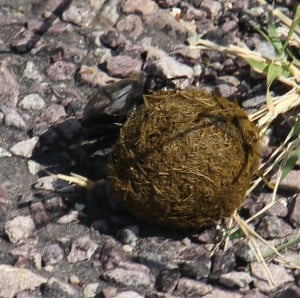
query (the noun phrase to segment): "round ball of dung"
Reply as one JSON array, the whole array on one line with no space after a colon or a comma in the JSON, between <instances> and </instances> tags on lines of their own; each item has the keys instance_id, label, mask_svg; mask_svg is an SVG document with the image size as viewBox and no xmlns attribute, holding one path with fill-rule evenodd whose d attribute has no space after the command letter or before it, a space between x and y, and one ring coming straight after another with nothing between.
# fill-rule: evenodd
<instances>
[{"instance_id":1,"label":"round ball of dung","mask_svg":"<svg viewBox=\"0 0 300 298\"><path fill-rule=\"evenodd\" d=\"M242 203L246 192L250 186L252 174L258 169L259 157L258 147L259 135L258 128L250 121L246 113L236 104L231 102L226 99L195 90L184 91L174 90L157 92L144 97L144 104L128 118L121 130L119 138L112 152L109 164L109 181L112 188L117 194L120 201L129 211L141 220L174 228L197 228L216 223L219 219L230 216Z\"/></svg>"}]
</instances>

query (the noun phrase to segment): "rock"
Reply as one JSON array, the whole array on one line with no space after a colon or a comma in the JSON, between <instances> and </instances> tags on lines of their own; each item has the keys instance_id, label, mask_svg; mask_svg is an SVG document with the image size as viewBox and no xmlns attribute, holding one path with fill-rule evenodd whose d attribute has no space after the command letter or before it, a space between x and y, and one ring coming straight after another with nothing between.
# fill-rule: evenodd
<instances>
[{"instance_id":1,"label":"rock","mask_svg":"<svg viewBox=\"0 0 300 298\"><path fill-rule=\"evenodd\" d=\"M35 203L31 203L30 208L31 215L33 219L36 226L39 227L45 225L49 222L49 217L42 202L33 202Z\"/></svg>"},{"instance_id":2,"label":"rock","mask_svg":"<svg viewBox=\"0 0 300 298\"><path fill-rule=\"evenodd\" d=\"M92 86L97 86L102 87L106 85L110 82L112 82L116 80L116 78L113 78L108 75L104 72L100 70L97 67L93 66L93 67L82 65L79 71L80 80L83 84L84 83L88 84Z\"/></svg>"},{"instance_id":3,"label":"rock","mask_svg":"<svg viewBox=\"0 0 300 298\"><path fill-rule=\"evenodd\" d=\"M213 228L206 229L197 235L195 237L196 240L201 243L210 244L214 243L216 235L216 230L213 226Z\"/></svg>"},{"instance_id":4,"label":"rock","mask_svg":"<svg viewBox=\"0 0 300 298\"><path fill-rule=\"evenodd\" d=\"M300 297L300 288L296 286L291 286L286 289L282 291L277 295L276 294L276 298L285 298Z\"/></svg>"},{"instance_id":5,"label":"rock","mask_svg":"<svg viewBox=\"0 0 300 298\"><path fill-rule=\"evenodd\" d=\"M38 163L32 160L28 160L27 163L29 173L34 176L35 175L41 170L41 165Z\"/></svg>"},{"instance_id":6,"label":"rock","mask_svg":"<svg viewBox=\"0 0 300 298\"><path fill-rule=\"evenodd\" d=\"M275 285L270 285L266 279L265 273L262 265L256 262L254 262L250 264L253 280L254 287L258 288L262 293L268 294L283 287L284 286L288 283L294 281L293 277L289 274L287 272L285 268L279 265L271 264L267 265L272 275L275 282Z\"/></svg>"},{"instance_id":7,"label":"rock","mask_svg":"<svg viewBox=\"0 0 300 298\"><path fill-rule=\"evenodd\" d=\"M162 270L160 273L159 279L157 283L159 284L158 287L158 288L161 292L168 293L172 293L176 287L178 283L179 277L180 279L180 274L177 269L169 270L165 269L167 270Z\"/></svg>"},{"instance_id":8,"label":"rock","mask_svg":"<svg viewBox=\"0 0 300 298\"><path fill-rule=\"evenodd\" d=\"M27 127L27 125L24 119L23 118L14 107L2 106L0 106L0 111L1 109L4 115L4 119L5 125L9 127L13 127L21 130L25 130Z\"/></svg>"},{"instance_id":9,"label":"rock","mask_svg":"<svg viewBox=\"0 0 300 298\"><path fill-rule=\"evenodd\" d=\"M30 216L18 216L6 222L4 228L5 232L8 237L10 242L15 243L19 243L23 242L32 235L35 230L35 227L34 222Z\"/></svg>"},{"instance_id":10,"label":"rock","mask_svg":"<svg viewBox=\"0 0 300 298\"><path fill-rule=\"evenodd\" d=\"M287 203L287 199L285 198L278 198L275 203L272 207L268 209L268 213L273 216L277 216L283 218L284 218L287 216L288 212Z\"/></svg>"},{"instance_id":11,"label":"rock","mask_svg":"<svg viewBox=\"0 0 300 298\"><path fill-rule=\"evenodd\" d=\"M235 258L235 254L234 249L229 249L225 252L220 250L215 253L212 258L212 262L211 277L213 278L217 278L222 274L224 274L234 270L236 263Z\"/></svg>"},{"instance_id":12,"label":"rock","mask_svg":"<svg viewBox=\"0 0 300 298\"><path fill-rule=\"evenodd\" d=\"M267 296L263 294L256 288L250 290L242 297L245 298L267 298Z\"/></svg>"},{"instance_id":13,"label":"rock","mask_svg":"<svg viewBox=\"0 0 300 298\"><path fill-rule=\"evenodd\" d=\"M46 105L45 101L44 100L39 94L33 94L35 93L27 95L19 102L18 106L23 109L26 110L42 110Z\"/></svg>"},{"instance_id":14,"label":"rock","mask_svg":"<svg viewBox=\"0 0 300 298\"><path fill-rule=\"evenodd\" d=\"M83 290L83 298L92 298L96 297L97 291L98 291L99 283L90 283L86 285Z\"/></svg>"},{"instance_id":15,"label":"rock","mask_svg":"<svg viewBox=\"0 0 300 298\"><path fill-rule=\"evenodd\" d=\"M67 260L71 263L75 263L86 260L90 260L90 259L96 250L98 246L97 247L97 243L90 239L89 236L84 236L77 238L72 244L71 251L67 257Z\"/></svg>"},{"instance_id":16,"label":"rock","mask_svg":"<svg viewBox=\"0 0 300 298\"><path fill-rule=\"evenodd\" d=\"M292 201L289 205L289 222L294 226L292 227L299 228L300 226L300 194L298 194Z\"/></svg>"},{"instance_id":17,"label":"rock","mask_svg":"<svg viewBox=\"0 0 300 298\"><path fill-rule=\"evenodd\" d=\"M292 192L299 192L300 190L299 184L300 178L300 170L291 170L288 174L282 181L280 185L280 189Z\"/></svg>"},{"instance_id":18,"label":"rock","mask_svg":"<svg viewBox=\"0 0 300 298\"><path fill-rule=\"evenodd\" d=\"M125 44L128 43L125 36L117 30L115 29L110 29L103 34L102 34L100 39L103 45L113 49L126 47L125 46Z\"/></svg>"},{"instance_id":19,"label":"rock","mask_svg":"<svg viewBox=\"0 0 300 298\"><path fill-rule=\"evenodd\" d=\"M145 21L147 25L151 28L155 28L156 30L164 32L169 36L173 38L184 39L186 39L187 31L183 24L179 22L168 12L161 10L160 10L155 13L151 14L147 14L144 18Z\"/></svg>"},{"instance_id":20,"label":"rock","mask_svg":"<svg viewBox=\"0 0 300 298\"><path fill-rule=\"evenodd\" d=\"M73 274L73 275L70 276L69 281L71 284L75 285L79 285L80 284L80 280L78 276Z\"/></svg>"},{"instance_id":21,"label":"rock","mask_svg":"<svg viewBox=\"0 0 300 298\"><path fill-rule=\"evenodd\" d=\"M220 275L219 282L223 285L229 288L241 288L248 289L249 287L249 285L252 281L252 279L249 273L243 272L233 271L228 273L222 274Z\"/></svg>"},{"instance_id":22,"label":"rock","mask_svg":"<svg viewBox=\"0 0 300 298\"><path fill-rule=\"evenodd\" d=\"M107 67L108 74L112 76L125 78L135 74L141 73L142 63L141 59L132 58L132 57L124 55L117 55L119 56L114 56L110 58L108 58L106 67Z\"/></svg>"},{"instance_id":23,"label":"rock","mask_svg":"<svg viewBox=\"0 0 300 298\"><path fill-rule=\"evenodd\" d=\"M109 24L114 25L116 23L120 16L118 8L119 4L119 0L108 0L110 1L105 1L105 2L101 10L101 17L109 23Z\"/></svg>"},{"instance_id":24,"label":"rock","mask_svg":"<svg viewBox=\"0 0 300 298\"><path fill-rule=\"evenodd\" d=\"M7 265L0 265L0 297L11 298L16 297L17 293L26 290L33 290L43 284L46 283L47 279L40 275L36 274L31 271L27 269L14 267Z\"/></svg>"},{"instance_id":25,"label":"rock","mask_svg":"<svg viewBox=\"0 0 300 298\"><path fill-rule=\"evenodd\" d=\"M124 35L131 39L135 41L136 40L139 38L143 31L143 24L140 17L136 15L132 14L127 16L126 16L119 21L118 22L116 28L123 33L124 33Z\"/></svg>"},{"instance_id":26,"label":"rock","mask_svg":"<svg viewBox=\"0 0 300 298\"><path fill-rule=\"evenodd\" d=\"M121 263L127 262L127 257L119 244L114 240L107 240L104 244L102 248L101 253L100 260L104 269L105 270L109 270L114 268L120 264Z\"/></svg>"},{"instance_id":27,"label":"rock","mask_svg":"<svg viewBox=\"0 0 300 298\"><path fill-rule=\"evenodd\" d=\"M108 281L117 283L118 285L126 287L134 288L138 288L140 287L148 290L153 287L149 274L149 269L147 267L138 264L135 269L131 269L121 268L121 267L105 271L102 275L103 278ZM148 271L148 272L145 272L145 270Z\"/></svg>"},{"instance_id":28,"label":"rock","mask_svg":"<svg viewBox=\"0 0 300 298\"><path fill-rule=\"evenodd\" d=\"M221 26L221 30L226 33L232 32L233 31L237 29L238 28L238 24L237 20L233 19L227 19Z\"/></svg>"},{"instance_id":29,"label":"rock","mask_svg":"<svg viewBox=\"0 0 300 298\"><path fill-rule=\"evenodd\" d=\"M206 295L205 298L238 298L242 298L243 296L237 291L230 291L223 288L215 287L214 287L209 294Z\"/></svg>"},{"instance_id":30,"label":"rock","mask_svg":"<svg viewBox=\"0 0 300 298\"><path fill-rule=\"evenodd\" d=\"M0 98L0 106L4 104L4 105L8 106L15 107L17 103L19 94L19 85L15 77L15 76L8 67L7 62L7 60L5 60L1 62L0 67L0 91L1 89Z\"/></svg>"},{"instance_id":31,"label":"rock","mask_svg":"<svg viewBox=\"0 0 300 298\"><path fill-rule=\"evenodd\" d=\"M179 62L173 58L168 55L164 51L156 49L150 46L144 46L144 49L147 53L147 61L145 65L145 70L147 70L151 73L159 74L161 76L166 79L174 79L173 82L179 88L184 88L190 85L192 81L193 75L193 69L186 65ZM182 81L176 79L176 77L183 77Z\"/></svg>"},{"instance_id":32,"label":"rock","mask_svg":"<svg viewBox=\"0 0 300 298\"><path fill-rule=\"evenodd\" d=\"M30 158L32 156L33 150L34 150L39 139L38 137L33 137L27 140L21 141L17 143L10 148L10 150L14 155L21 156L26 158Z\"/></svg>"},{"instance_id":33,"label":"rock","mask_svg":"<svg viewBox=\"0 0 300 298\"><path fill-rule=\"evenodd\" d=\"M180 265L180 270L182 274L182 275L199 280L207 277L210 273L211 266L211 262L209 258L204 256L194 256L196 257L191 257L184 260Z\"/></svg>"},{"instance_id":34,"label":"rock","mask_svg":"<svg viewBox=\"0 0 300 298\"><path fill-rule=\"evenodd\" d=\"M77 221L78 219L79 214L78 211L71 211L70 213L61 217L57 220L57 223L62 224L69 224L69 223Z\"/></svg>"},{"instance_id":35,"label":"rock","mask_svg":"<svg viewBox=\"0 0 300 298\"><path fill-rule=\"evenodd\" d=\"M42 255L42 260L44 265L46 266L55 264L63 260L64 256L64 252L62 248L57 244L54 244L44 247Z\"/></svg>"},{"instance_id":36,"label":"rock","mask_svg":"<svg viewBox=\"0 0 300 298\"><path fill-rule=\"evenodd\" d=\"M61 61L57 61L48 68L47 73L48 77L52 80L56 81L67 80L72 80L75 74L76 70L76 65L72 63L68 62Z\"/></svg>"},{"instance_id":37,"label":"rock","mask_svg":"<svg viewBox=\"0 0 300 298\"><path fill-rule=\"evenodd\" d=\"M116 235L119 240L120 240L122 244L130 244L135 245L137 241L137 236L139 232L139 227L137 226L130 226L119 230Z\"/></svg>"},{"instance_id":38,"label":"rock","mask_svg":"<svg viewBox=\"0 0 300 298\"><path fill-rule=\"evenodd\" d=\"M43 80L43 76L39 71L36 65L32 61L28 61L26 64L23 74L23 77L29 79L33 80L34 82L41 83Z\"/></svg>"},{"instance_id":39,"label":"rock","mask_svg":"<svg viewBox=\"0 0 300 298\"><path fill-rule=\"evenodd\" d=\"M10 157L13 155L11 153L2 147L0 147L0 158Z\"/></svg>"},{"instance_id":40,"label":"rock","mask_svg":"<svg viewBox=\"0 0 300 298\"><path fill-rule=\"evenodd\" d=\"M59 196L55 196L45 201L45 206L48 211L52 211L52 212L56 211L61 210L64 208L64 204L62 199L63 198Z\"/></svg>"},{"instance_id":41,"label":"rock","mask_svg":"<svg viewBox=\"0 0 300 298\"><path fill-rule=\"evenodd\" d=\"M86 27L90 24L93 19L91 10L90 10L88 5L81 4L83 5L80 6L72 5L71 4L67 10L66 9L62 15L62 17L63 21L68 22L69 22L78 26L85 27Z\"/></svg>"},{"instance_id":42,"label":"rock","mask_svg":"<svg viewBox=\"0 0 300 298\"><path fill-rule=\"evenodd\" d=\"M47 282L47 284L43 287L42 294L43 297L65 297L80 298L81 296L79 292L72 286L71 285L60 280L54 277L51 277Z\"/></svg>"},{"instance_id":43,"label":"rock","mask_svg":"<svg viewBox=\"0 0 300 298\"><path fill-rule=\"evenodd\" d=\"M200 297L204 296L207 297L207 294L211 292L212 288L212 286L204 282L192 280L193 279L184 278L180 278L175 292L174 294L177 296L182 297Z\"/></svg>"},{"instance_id":44,"label":"rock","mask_svg":"<svg viewBox=\"0 0 300 298\"><path fill-rule=\"evenodd\" d=\"M208 15L211 19L215 19L221 14L222 10L222 6L221 2L212 0L203 0L200 6L201 9L206 11Z\"/></svg>"},{"instance_id":45,"label":"rock","mask_svg":"<svg viewBox=\"0 0 300 298\"><path fill-rule=\"evenodd\" d=\"M245 239L239 239L234 245L233 249L237 257L246 262L250 262L254 260L255 260L255 256L253 252Z\"/></svg>"},{"instance_id":46,"label":"rock","mask_svg":"<svg viewBox=\"0 0 300 298\"><path fill-rule=\"evenodd\" d=\"M117 295L118 289L115 287L107 286L109 287L104 288L101 292L101 294L103 298L113 298Z\"/></svg>"},{"instance_id":47,"label":"rock","mask_svg":"<svg viewBox=\"0 0 300 298\"><path fill-rule=\"evenodd\" d=\"M266 41L262 41L260 40L256 45L256 49L254 50L263 56L267 57L271 59L275 58L276 56L276 52L274 48L270 43Z\"/></svg>"},{"instance_id":48,"label":"rock","mask_svg":"<svg viewBox=\"0 0 300 298\"><path fill-rule=\"evenodd\" d=\"M6 193L4 189L0 186L0 215L2 218L5 214L7 210L9 205L9 201Z\"/></svg>"},{"instance_id":49,"label":"rock","mask_svg":"<svg viewBox=\"0 0 300 298\"><path fill-rule=\"evenodd\" d=\"M22 27L10 40L10 47L14 50L19 53L23 53L27 52L32 49L35 45L39 38L39 36L32 31Z\"/></svg>"},{"instance_id":50,"label":"rock","mask_svg":"<svg viewBox=\"0 0 300 298\"><path fill-rule=\"evenodd\" d=\"M136 292L132 291L126 291L119 293L115 296L113 297L116 298L142 298L145 296L142 296Z\"/></svg>"},{"instance_id":51,"label":"rock","mask_svg":"<svg viewBox=\"0 0 300 298\"><path fill-rule=\"evenodd\" d=\"M123 2L122 7L123 12L128 13L126 14L133 13L139 13L143 15L152 14L157 12L158 10L158 6L154 1L150 0L127 0Z\"/></svg>"},{"instance_id":52,"label":"rock","mask_svg":"<svg viewBox=\"0 0 300 298\"><path fill-rule=\"evenodd\" d=\"M52 124L65 117L67 115L63 106L59 104L52 104L48 107L47 107L40 117L40 121L45 121L51 124Z\"/></svg>"},{"instance_id":53,"label":"rock","mask_svg":"<svg viewBox=\"0 0 300 298\"><path fill-rule=\"evenodd\" d=\"M40 189L53 191L58 189L59 180L54 176L46 176L44 177L38 178L35 184L34 183L34 188L36 189ZM64 183L63 185L65 185Z\"/></svg>"},{"instance_id":54,"label":"rock","mask_svg":"<svg viewBox=\"0 0 300 298\"><path fill-rule=\"evenodd\" d=\"M281 237L285 237L293 232L293 228L282 219L275 216L265 216L262 220L257 227L257 232L264 238L269 239Z\"/></svg>"}]
</instances>

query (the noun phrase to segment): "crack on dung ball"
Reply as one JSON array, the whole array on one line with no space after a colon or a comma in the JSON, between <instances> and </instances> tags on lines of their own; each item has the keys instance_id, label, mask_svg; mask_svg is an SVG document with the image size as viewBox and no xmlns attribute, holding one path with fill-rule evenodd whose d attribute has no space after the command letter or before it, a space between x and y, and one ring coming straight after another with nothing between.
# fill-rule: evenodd
<instances>
[{"instance_id":1,"label":"crack on dung ball","mask_svg":"<svg viewBox=\"0 0 300 298\"><path fill-rule=\"evenodd\" d=\"M174 90L157 92L144 97L145 104L129 117L127 121L121 129L119 139L112 152L109 167L109 181L113 190L117 192L121 203L136 216L145 221L152 222L175 228L197 228L214 223L218 220L231 215L235 209L242 204L246 192L251 182L251 177L258 167L259 157L258 143L259 139L259 131L249 119L246 113L237 105L221 97L217 97L195 90L183 91Z\"/></svg>"}]
</instances>

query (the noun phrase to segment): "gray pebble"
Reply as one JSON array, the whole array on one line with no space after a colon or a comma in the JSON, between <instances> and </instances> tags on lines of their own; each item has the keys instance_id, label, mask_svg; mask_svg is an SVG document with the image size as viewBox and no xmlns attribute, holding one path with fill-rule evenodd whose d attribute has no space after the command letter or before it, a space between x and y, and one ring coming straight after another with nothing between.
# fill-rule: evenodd
<instances>
[{"instance_id":1,"label":"gray pebble","mask_svg":"<svg viewBox=\"0 0 300 298\"><path fill-rule=\"evenodd\" d=\"M84 5L80 6L71 5L67 10L63 13L62 18L65 22L69 22L79 26L88 26L92 20L91 16L91 12L89 8L89 7Z\"/></svg>"},{"instance_id":2,"label":"gray pebble","mask_svg":"<svg viewBox=\"0 0 300 298\"><path fill-rule=\"evenodd\" d=\"M137 241L138 237L137 236L139 232L139 227L137 226L128 226L128 227L121 229L117 232L117 237L121 242L123 244L130 244L135 245Z\"/></svg>"},{"instance_id":3,"label":"gray pebble","mask_svg":"<svg viewBox=\"0 0 300 298\"><path fill-rule=\"evenodd\" d=\"M229 288L248 288L250 283L252 282L252 278L249 273L245 272L241 272L234 271L220 275L219 282L225 286Z\"/></svg>"},{"instance_id":4,"label":"gray pebble","mask_svg":"<svg viewBox=\"0 0 300 298\"><path fill-rule=\"evenodd\" d=\"M34 176L35 175L41 170L41 165L35 161L31 160L28 160L27 163L28 170L30 174Z\"/></svg>"},{"instance_id":5,"label":"gray pebble","mask_svg":"<svg viewBox=\"0 0 300 298\"><path fill-rule=\"evenodd\" d=\"M19 92L19 85L14 75L8 66L7 60L5 60L0 63L0 91L1 89L0 96L0 103L4 103L8 106L16 106L18 100Z\"/></svg>"},{"instance_id":6,"label":"gray pebble","mask_svg":"<svg viewBox=\"0 0 300 298\"><path fill-rule=\"evenodd\" d=\"M67 257L68 261L71 263L75 263L86 260L90 260L90 259L96 250L98 246L97 243L90 239L89 236L84 236L77 238L72 244L72 246L71 251Z\"/></svg>"},{"instance_id":7,"label":"gray pebble","mask_svg":"<svg viewBox=\"0 0 300 298\"><path fill-rule=\"evenodd\" d=\"M52 104L48 107L47 107L40 117L40 121L45 121L51 124L52 124L65 117L67 115L63 106L59 104Z\"/></svg>"},{"instance_id":8,"label":"gray pebble","mask_svg":"<svg viewBox=\"0 0 300 298\"><path fill-rule=\"evenodd\" d=\"M65 215L61 217L57 220L57 223L62 224L67 224L78 220L79 212L77 211L71 211L70 213Z\"/></svg>"},{"instance_id":9,"label":"gray pebble","mask_svg":"<svg viewBox=\"0 0 300 298\"><path fill-rule=\"evenodd\" d=\"M22 242L32 235L35 229L34 221L33 220L30 216L18 216L14 218L13 219L6 222L4 228L5 232L8 237L10 242L14 243L18 243Z\"/></svg>"},{"instance_id":10,"label":"gray pebble","mask_svg":"<svg viewBox=\"0 0 300 298\"><path fill-rule=\"evenodd\" d=\"M53 176L43 176L45 177L38 178L35 184L34 183L34 188L36 189L40 189L53 191L58 189L59 187L59 185L58 185L60 181L55 177Z\"/></svg>"},{"instance_id":11,"label":"gray pebble","mask_svg":"<svg viewBox=\"0 0 300 298\"><path fill-rule=\"evenodd\" d=\"M142 61L139 59L133 58L129 56L123 55L119 55L107 59L107 68L109 75L117 77L121 77L125 78L131 76L129 75L137 74L141 71L142 65Z\"/></svg>"},{"instance_id":12,"label":"gray pebble","mask_svg":"<svg viewBox=\"0 0 300 298\"><path fill-rule=\"evenodd\" d=\"M44 277L24 268L20 268L2 264L0 267L0 297L4 297L9 298L16 297L17 293L26 290L32 290L47 282L47 278Z\"/></svg>"},{"instance_id":13,"label":"gray pebble","mask_svg":"<svg viewBox=\"0 0 300 298\"><path fill-rule=\"evenodd\" d=\"M42 110L45 106L46 104L43 98L38 94L33 93L33 94L26 95L19 103L18 106L23 109L26 110Z\"/></svg>"},{"instance_id":14,"label":"gray pebble","mask_svg":"<svg viewBox=\"0 0 300 298\"><path fill-rule=\"evenodd\" d=\"M153 285L150 278L149 274L144 271L138 269L140 268L136 268L136 270L129 269L123 268L114 268L116 269L108 270L103 274L103 278L106 280L114 282L122 286L127 287L131 287L136 288L141 287L146 289L150 289ZM138 266L144 267L146 267L142 265Z\"/></svg>"},{"instance_id":15,"label":"gray pebble","mask_svg":"<svg viewBox=\"0 0 300 298\"><path fill-rule=\"evenodd\" d=\"M48 77L52 80L56 81L65 80L72 80L74 76L76 69L76 65L72 63L62 61L58 61L48 67L47 73Z\"/></svg>"},{"instance_id":16,"label":"gray pebble","mask_svg":"<svg viewBox=\"0 0 300 298\"><path fill-rule=\"evenodd\" d=\"M30 79L38 83L42 82L43 81L43 77L36 66L32 61L28 61L25 68L23 73L23 77Z\"/></svg>"},{"instance_id":17,"label":"gray pebble","mask_svg":"<svg viewBox=\"0 0 300 298\"><path fill-rule=\"evenodd\" d=\"M44 225L46 225L49 221L49 217L42 202L33 202L30 206L30 210L32 218L33 218L34 222L37 227Z\"/></svg>"},{"instance_id":18,"label":"gray pebble","mask_svg":"<svg viewBox=\"0 0 300 298\"><path fill-rule=\"evenodd\" d=\"M39 139L38 137L34 137L23 141L21 141L11 147L10 150L14 155L21 156L26 158L30 158L32 156L33 150L34 150Z\"/></svg>"},{"instance_id":19,"label":"gray pebble","mask_svg":"<svg viewBox=\"0 0 300 298\"><path fill-rule=\"evenodd\" d=\"M145 296L142 296L136 292L132 291L126 291L119 293L115 296L113 297L116 298L142 298Z\"/></svg>"},{"instance_id":20,"label":"gray pebble","mask_svg":"<svg viewBox=\"0 0 300 298\"><path fill-rule=\"evenodd\" d=\"M45 247L44 247L42 255L42 260L45 266L55 264L61 261L64 257L64 253L62 248L57 244L53 244Z\"/></svg>"},{"instance_id":21,"label":"gray pebble","mask_svg":"<svg viewBox=\"0 0 300 298\"><path fill-rule=\"evenodd\" d=\"M296 198L293 199L289 205L289 221L295 228L299 228L300 226L300 195L298 194Z\"/></svg>"},{"instance_id":22,"label":"gray pebble","mask_svg":"<svg viewBox=\"0 0 300 298\"><path fill-rule=\"evenodd\" d=\"M99 283L90 283L86 285L83 290L83 297L86 298L92 298L96 296L99 285Z\"/></svg>"},{"instance_id":23,"label":"gray pebble","mask_svg":"<svg viewBox=\"0 0 300 298\"><path fill-rule=\"evenodd\" d=\"M158 11L159 8L155 1L149 0L126 0L128 1L124 1L122 4L121 3L123 12L128 13L126 14L132 13L136 13L144 15L151 14L152 14Z\"/></svg>"},{"instance_id":24,"label":"gray pebble","mask_svg":"<svg viewBox=\"0 0 300 298\"><path fill-rule=\"evenodd\" d=\"M4 121L6 126L13 127L21 130L25 130L27 127L27 125L24 119L23 118L14 107L2 106L0 109L1 109L4 115Z\"/></svg>"},{"instance_id":25,"label":"gray pebble","mask_svg":"<svg viewBox=\"0 0 300 298\"><path fill-rule=\"evenodd\" d=\"M198 281L193 280L188 278L180 278L176 289L175 294L179 296L180 297L201 297L211 292L212 288L212 286L204 282Z\"/></svg>"},{"instance_id":26,"label":"gray pebble","mask_svg":"<svg viewBox=\"0 0 300 298\"><path fill-rule=\"evenodd\" d=\"M0 158L9 157L13 156L12 155L10 152L2 147L0 147Z\"/></svg>"}]
</instances>

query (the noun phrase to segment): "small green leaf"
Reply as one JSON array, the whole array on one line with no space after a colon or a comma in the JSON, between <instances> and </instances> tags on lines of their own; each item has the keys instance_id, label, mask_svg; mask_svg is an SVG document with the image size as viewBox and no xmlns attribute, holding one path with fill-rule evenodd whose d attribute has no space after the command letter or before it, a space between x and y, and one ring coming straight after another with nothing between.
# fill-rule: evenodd
<instances>
[{"instance_id":1,"label":"small green leaf","mask_svg":"<svg viewBox=\"0 0 300 298\"><path fill-rule=\"evenodd\" d=\"M298 5L292 22L291 26L290 26L288 34L284 44L283 47L282 51L284 51L285 50L292 35L295 31L296 27L300 24L300 5Z\"/></svg>"},{"instance_id":2,"label":"small green leaf","mask_svg":"<svg viewBox=\"0 0 300 298\"><path fill-rule=\"evenodd\" d=\"M269 15L267 19L267 24L268 32L271 43L276 51L279 55L283 53L283 45L280 39L277 29L274 24L273 20Z\"/></svg>"},{"instance_id":3,"label":"small green leaf","mask_svg":"<svg viewBox=\"0 0 300 298\"><path fill-rule=\"evenodd\" d=\"M300 133L300 119L298 119L291 129L287 137L286 136L286 141L287 141L293 137L298 136Z\"/></svg>"},{"instance_id":4,"label":"small green leaf","mask_svg":"<svg viewBox=\"0 0 300 298\"><path fill-rule=\"evenodd\" d=\"M254 70L259 73L263 73L265 74L267 73L266 69L267 70L269 63L265 62L261 62L251 58L244 58L249 64L253 69Z\"/></svg>"},{"instance_id":5,"label":"small green leaf","mask_svg":"<svg viewBox=\"0 0 300 298\"><path fill-rule=\"evenodd\" d=\"M281 181L283 180L294 167L296 163L300 157L300 146L298 146L292 153L285 164L282 168Z\"/></svg>"},{"instance_id":6,"label":"small green leaf","mask_svg":"<svg viewBox=\"0 0 300 298\"><path fill-rule=\"evenodd\" d=\"M244 234L242 230L240 229L238 229L238 230L229 236L230 240L238 239L244 237Z\"/></svg>"}]
</instances>

